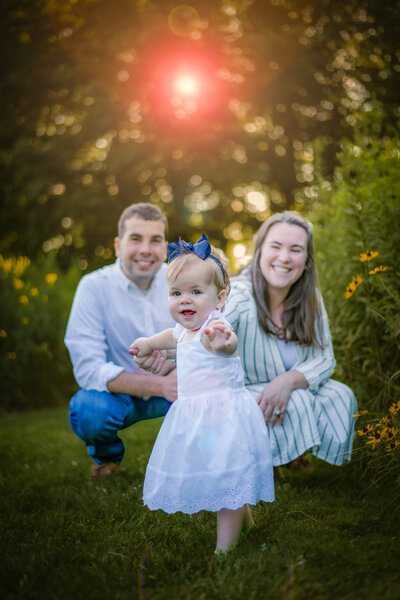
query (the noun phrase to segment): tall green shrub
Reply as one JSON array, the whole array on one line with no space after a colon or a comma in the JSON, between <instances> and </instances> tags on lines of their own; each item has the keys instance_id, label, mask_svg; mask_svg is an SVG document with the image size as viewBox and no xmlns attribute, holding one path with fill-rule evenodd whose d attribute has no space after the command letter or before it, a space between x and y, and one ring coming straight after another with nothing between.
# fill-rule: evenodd
<instances>
[{"instance_id":1,"label":"tall green shrub","mask_svg":"<svg viewBox=\"0 0 400 600\"><path fill-rule=\"evenodd\" d=\"M0 399L0 406L6 410L28 409L54 405L67 402L74 388L71 365L63 340L68 315L73 296L80 274L77 269L71 269L65 273L60 272L53 257L49 256L41 264L32 264L27 257L13 257L5 258L0 255L0 277L2 291L0 297L0 372L2 385Z\"/></svg>"},{"instance_id":2,"label":"tall green shrub","mask_svg":"<svg viewBox=\"0 0 400 600\"><path fill-rule=\"evenodd\" d=\"M325 185L320 186L318 198L309 216L315 225L317 256L321 286L329 314L338 365L336 374L354 389L360 405L370 410L387 410L391 403L400 398L400 153L399 131L394 131L391 138L377 139L375 132L378 122L371 124L356 133L354 142L344 141L332 187L327 190Z\"/></svg>"}]
</instances>

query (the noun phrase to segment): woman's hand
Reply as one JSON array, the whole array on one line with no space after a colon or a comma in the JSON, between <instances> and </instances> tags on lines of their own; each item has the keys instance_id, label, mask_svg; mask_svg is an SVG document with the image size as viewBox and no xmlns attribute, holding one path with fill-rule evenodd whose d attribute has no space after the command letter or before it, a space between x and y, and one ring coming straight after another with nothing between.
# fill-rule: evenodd
<instances>
[{"instance_id":1,"label":"woman's hand","mask_svg":"<svg viewBox=\"0 0 400 600\"><path fill-rule=\"evenodd\" d=\"M257 399L257 401L264 415L265 422L273 427L277 422L282 424L285 416L287 406L291 393L296 389L300 388L304 389L309 386L303 374L295 370L291 370L277 376L265 386Z\"/></svg>"}]
</instances>

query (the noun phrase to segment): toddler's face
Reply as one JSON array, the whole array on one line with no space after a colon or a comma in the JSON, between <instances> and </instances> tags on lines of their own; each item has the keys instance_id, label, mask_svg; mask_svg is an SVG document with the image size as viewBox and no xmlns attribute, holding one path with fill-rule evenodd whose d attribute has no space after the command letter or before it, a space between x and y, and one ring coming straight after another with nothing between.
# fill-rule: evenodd
<instances>
[{"instance_id":1,"label":"toddler's face","mask_svg":"<svg viewBox=\"0 0 400 600\"><path fill-rule=\"evenodd\" d=\"M176 278L169 286L169 310L172 317L175 321L181 324L187 329L191 331L195 331L200 328L210 312L213 310L222 308L226 297L226 291L224 290L218 293L216 286L211 280L210 267L206 261L199 259L184 266Z\"/></svg>"}]
</instances>

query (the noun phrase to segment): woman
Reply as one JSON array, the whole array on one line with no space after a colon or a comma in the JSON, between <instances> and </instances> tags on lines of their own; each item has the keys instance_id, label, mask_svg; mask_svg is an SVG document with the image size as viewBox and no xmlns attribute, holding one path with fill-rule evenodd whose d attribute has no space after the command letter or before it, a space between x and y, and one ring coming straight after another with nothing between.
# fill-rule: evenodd
<instances>
[{"instance_id":1,"label":"woman","mask_svg":"<svg viewBox=\"0 0 400 600\"><path fill-rule=\"evenodd\" d=\"M227 302L225 316L231 323L238 338L238 352L241 357L244 370L246 386L255 396L267 422L274 466L283 465L294 460L310 449L314 455L332 464L338 465L350 460L354 433L354 414L357 409L355 397L350 387L328 378L334 372L335 362L327 316L320 293L316 287L316 271L314 258L312 226L297 213L286 211L275 214L263 223L256 237L254 259L232 282L232 288Z\"/></svg>"}]
</instances>

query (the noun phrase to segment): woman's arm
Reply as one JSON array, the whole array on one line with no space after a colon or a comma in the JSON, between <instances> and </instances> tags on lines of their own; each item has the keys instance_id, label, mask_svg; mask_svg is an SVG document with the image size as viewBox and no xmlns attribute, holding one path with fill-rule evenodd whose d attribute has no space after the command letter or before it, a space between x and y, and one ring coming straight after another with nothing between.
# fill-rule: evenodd
<instances>
[{"instance_id":1,"label":"woman's arm","mask_svg":"<svg viewBox=\"0 0 400 600\"><path fill-rule=\"evenodd\" d=\"M321 296L319 296L320 306L320 315L316 322L316 330L318 334L318 342L322 347L315 346L307 347L297 346L299 358L292 369L277 376L266 385L257 399L258 403L264 414L266 422L273 425L277 422L282 423L285 417L287 404L292 392L297 389L309 389L312 393L317 391L321 384L327 380L334 371L335 363L327 314ZM279 412L278 416L275 411Z\"/></svg>"},{"instance_id":2,"label":"woman's arm","mask_svg":"<svg viewBox=\"0 0 400 600\"><path fill-rule=\"evenodd\" d=\"M308 347L298 347L299 361L292 367L302 373L307 382L309 389L312 393L316 392L322 384L326 382L333 373L336 365L329 326L328 317L321 295L319 293L320 313L319 317L316 321L317 338L322 348L316 346Z\"/></svg>"}]
</instances>

